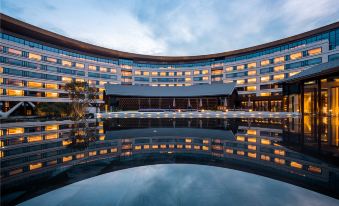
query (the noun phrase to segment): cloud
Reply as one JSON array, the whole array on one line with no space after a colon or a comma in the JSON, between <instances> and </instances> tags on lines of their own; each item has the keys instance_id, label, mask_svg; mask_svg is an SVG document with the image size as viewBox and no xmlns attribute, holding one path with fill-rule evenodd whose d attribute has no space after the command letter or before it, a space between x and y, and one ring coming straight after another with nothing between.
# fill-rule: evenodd
<instances>
[{"instance_id":1,"label":"cloud","mask_svg":"<svg viewBox=\"0 0 339 206\"><path fill-rule=\"evenodd\" d=\"M336 0L282 0L272 1L260 0L240 1L232 0L228 1L208 0L187 0L183 1L175 0L158 1L154 0L136 1L131 0L121 1L93 0L69 0L47 1L37 0L33 1L27 0L12 1L8 0L2 0L2 11L14 17L66 36L113 49L130 52L158 55L195 55L221 52L249 47L293 35L331 23L339 20L339 8Z\"/></svg>"}]
</instances>

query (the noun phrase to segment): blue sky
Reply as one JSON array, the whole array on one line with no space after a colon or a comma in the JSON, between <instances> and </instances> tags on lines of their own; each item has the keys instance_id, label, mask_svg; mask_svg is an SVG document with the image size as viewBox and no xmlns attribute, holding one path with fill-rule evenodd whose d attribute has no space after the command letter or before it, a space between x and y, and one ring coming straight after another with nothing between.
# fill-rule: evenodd
<instances>
[{"instance_id":1,"label":"blue sky","mask_svg":"<svg viewBox=\"0 0 339 206\"><path fill-rule=\"evenodd\" d=\"M93 44L123 51L138 53L158 55L193 55L213 53L239 49L283 38L329 24L339 20L339 11L338 0L219 0L138 0L123 0L119 1L103 0L1 0L1 12L29 23L63 35Z\"/></svg>"}]
</instances>

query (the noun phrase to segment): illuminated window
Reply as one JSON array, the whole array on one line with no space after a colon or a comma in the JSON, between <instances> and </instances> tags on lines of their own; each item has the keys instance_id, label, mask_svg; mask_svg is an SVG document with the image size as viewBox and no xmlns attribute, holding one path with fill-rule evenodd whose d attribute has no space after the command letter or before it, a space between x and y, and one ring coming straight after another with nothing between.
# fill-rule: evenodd
<instances>
[{"instance_id":1,"label":"illuminated window","mask_svg":"<svg viewBox=\"0 0 339 206\"><path fill-rule=\"evenodd\" d=\"M227 71L228 72L233 71L233 67L228 67L224 69Z\"/></svg>"},{"instance_id":2,"label":"illuminated window","mask_svg":"<svg viewBox=\"0 0 339 206\"><path fill-rule=\"evenodd\" d=\"M34 170L42 167L42 163L33 163L35 164L30 164L29 166L29 170Z\"/></svg>"},{"instance_id":3,"label":"illuminated window","mask_svg":"<svg viewBox=\"0 0 339 206\"><path fill-rule=\"evenodd\" d=\"M7 89L7 95L10 96L24 96L24 91L22 90L17 90Z\"/></svg>"},{"instance_id":4,"label":"illuminated window","mask_svg":"<svg viewBox=\"0 0 339 206\"><path fill-rule=\"evenodd\" d=\"M151 72L152 76L157 76L158 74L158 72L152 72L152 74Z\"/></svg>"},{"instance_id":5,"label":"illuminated window","mask_svg":"<svg viewBox=\"0 0 339 206\"><path fill-rule=\"evenodd\" d=\"M175 145L173 144L169 144L169 148L172 149L176 148L175 147Z\"/></svg>"},{"instance_id":6,"label":"illuminated window","mask_svg":"<svg viewBox=\"0 0 339 206\"><path fill-rule=\"evenodd\" d=\"M188 138L186 138L185 141L187 143L191 143L192 141L192 139Z\"/></svg>"},{"instance_id":7,"label":"illuminated window","mask_svg":"<svg viewBox=\"0 0 339 206\"><path fill-rule=\"evenodd\" d=\"M284 69L284 65L279 65L281 66L275 66L274 68L274 72L277 72L285 70Z\"/></svg>"},{"instance_id":8,"label":"illuminated window","mask_svg":"<svg viewBox=\"0 0 339 206\"><path fill-rule=\"evenodd\" d=\"M177 76L182 76L182 72L177 72Z\"/></svg>"},{"instance_id":9,"label":"illuminated window","mask_svg":"<svg viewBox=\"0 0 339 206\"><path fill-rule=\"evenodd\" d=\"M254 63L249 63L248 66L249 70L251 68L255 68L256 66L256 62L252 62Z\"/></svg>"},{"instance_id":10,"label":"illuminated window","mask_svg":"<svg viewBox=\"0 0 339 206\"><path fill-rule=\"evenodd\" d=\"M245 152L240 150L238 150L237 153L237 155L244 156Z\"/></svg>"},{"instance_id":11,"label":"illuminated window","mask_svg":"<svg viewBox=\"0 0 339 206\"><path fill-rule=\"evenodd\" d=\"M145 149L149 149L151 147L148 145L143 145L144 150Z\"/></svg>"},{"instance_id":12,"label":"illuminated window","mask_svg":"<svg viewBox=\"0 0 339 206\"><path fill-rule=\"evenodd\" d=\"M290 163L291 167L298 168L298 169L302 169L302 164L298 163L294 161L290 161L292 162Z\"/></svg>"},{"instance_id":13,"label":"illuminated window","mask_svg":"<svg viewBox=\"0 0 339 206\"><path fill-rule=\"evenodd\" d=\"M261 144L268 145L271 143L269 139L261 139Z\"/></svg>"},{"instance_id":14,"label":"illuminated window","mask_svg":"<svg viewBox=\"0 0 339 206\"><path fill-rule=\"evenodd\" d=\"M179 144L177 145L177 149L182 149L183 147L183 145Z\"/></svg>"},{"instance_id":15,"label":"illuminated window","mask_svg":"<svg viewBox=\"0 0 339 206\"><path fill-rule=\"evenodd\" d=\"M282 150L275 149L274 152L274 154L278 155L285 156L285 152L286 151Z\"/></svg>"},{"instance_id":16,"label":"illuminated window","mask_svg":"<svg viewBox=\"0 0 339 206\"><path fill-rule=\"evenodd\" d=\"M42 141L42 136L40 135L34 135L36 136L31 136L27 137L27 141L29 142L33 142Z\"/></svg>"},{"instance_id":17,"label":"illuminated window","mask_svg":"<svg viewBox=\"0 0 339 206\"><path fill-rule=\"evenodd\" d=\"M66 146L71 144L72 142L72 140L63 140L62 143L63 146Z\"/></svg>"},{"instance_id":18,"label":"illuminated window","mask_svg":"<svg viewBox=\"0 0 339 206\"><path fill-rule=\"evenodd\" d=\"M111 73L116 73L118 71L114 68L111 68ZM149 71L148 74L146 75L149 75Z\"/></svg>"},{"instance_id":19,"label":"illuminated window","mask_svg":"<svg viewBox=\"0 0 339 206\"><path fill-rule=\"evenodd\" d=\"M76 159L80 159L85 157L85 154L83 153L79 153L81 154L76 154Z\"/></svg>"},{"instance_id":20,"label":"illuminated window","mask_svg":"<svg viewBox=\"0 0 339 206\"><path fill-rule=\"evenodd\" d=\"M209 142L209 140L208 139L204 139L203 142L203 144L208 144Z\"/></svg>"},{"instance_id":21,"label":"illuminated window","mask_svg":"<svg viewBox=\"0 0 339 206\"><path fill-rule=\"evenodd\" d=\"M99 81L99 85L103 86L104 85L108 82L104 81Z\"/></svg>"},{"instance_id":22,"label":"illuminated window","mask_svg":"<svg viewBox=\"0 0 339 206\"><path fill-rule=\"evenodd\" d=\"M247 134L252 135L256 135L257 133L257 131L255 130L249 130L251 129L247 130Z\"/></svg>"},{"instance_id":23,"label":"illuminated window","mask_svg":"<svg viewBox=\"0 0 339 206\"><path fill-rule=\"evenodd\" d=\"M152 149L158 149L159 148L158 145L152 145Z\"/></svg>"},{"instance_id":24,"label":"illuminated window","mask_svg":"<svg viewBox=\"0 0 339 206\"><path fill-rule=\"evenodd\" d=\"M185 72L185 76L190 76L191 74L191 72L187 71Z\"/></svg>"},{"instance_id":25,"label":"illuminated window","mask_svg":"<svg viewBox=\"0 0 339 206\"><path fill-rule=\"evenodd\" d=\"M51 63L57 63L57 59L49 57L47 57L46 60L47 61Z\"/></svg>"},{"instance_id":26,"label":"illuminated window","mask_svg":"<svg viewBox=\"0 0 339 206\"><path fill-rule=\"evenodd\" d=\"M226 149L225 152L231 154L233 154L233 149Z\"/></svg>"},{"instance_id":27,"label":"illuminated window","mask_svg":"<svg viewBox=\"0 0 339 206\"><path fill-rule=\"evenodd\" d=\"M270 78L269 76L262 76L260 80L262 81L260 82L267 82L271 79Z\"/></svg>"},{"instance_id":28,"label":"illuminated window","mask_svg":"<svg viewBox=\"0 0 339 206\"><path fill-rule=\"evenodd\" d=\"M202 150L207 151L209 150L209 147L207 146L202 146Z\"/></svg>"},{"instance_id":29,"label":"illuminated window","mask_svg":"<svg viewBox=\"0 0 339 206\"><path fill-rule=\"evenodd\" d=\"M45 140L56 139L58 138L58 134L56 133L52 134L46 134L45 136Z\"/></svg>"},{"instance_id":30,"label":"illuminated window","mask_svg":"<svg viewBox=\"0 0 339 206\"><path fill-rule=\"evenodd\" d=\"M301 72L299 71L295 72L293 72L289 73L289 77L290 77L299 73Z\"/></svg>"},{"instance_id":31,"label":"illuminated window","mask_svg":"<svg viewBox=\"0 0 339 206\"><path fill-rule=\"evenodd\" d=\"M138 146L135 146L135 150L141 150L141 146L140 145L136 145Z\"/></svg>"},{"instance_id":32,"label":"illuminated window","mask_svg":"<svg viewBox=\"0 0 339 206\"><path fill-rule=\"evenodd\" d=\"M94 156L98 153L95 151L90 151L89 154L89 156Z\"/></svg>"},{"instance_id":33,"label":"illuminated window","mask_svg":"<svg viewBox=\"0 0 339 206\"><path fill-rule=\"evenodd\" d=\"M209 77L207 76L203 76L203 81L205 81L209 80Z\"/></svg>"},{"instance_id":34,"label":"illuminated window","mask_svg":"<svg viewBox=\"0 0 339 206\"><path fill-rule=\"evenodd\" d=\"M255 158L256 158L256 153L254 153L248 152L248 157Z\"/></svg>"},{"instance_id":35,"label":"illuminated window","mask_svg":"<svg viewBox=\"0 0 339 206\"><path fill-rule=\"evenodd\" d=\"M261 155L261 159L266 161L270 161L270 156L266 155Z\"/></svg>"},{"instance_id":36,"label":"illuminated window","mask_svg":"<svg viewBox=\"0 0 339 206\"><path fill-rule=\"evenodd\" d=\"M51 98L58 98L58 93L50 92L46 92L45 95L46 97Z\"/></svg>"},{"instance_id":37,"label":"illuminated window","mask_svg":"<svg viewBox=\"0 0 339 206\"><path fill-rule=\"evenodd\" d=\"M46 83L45 86L45 88L50 89L58 89L58 85L56 84Z\"/></svg>"},{"instance_id":38,"label":"illuminated window","mask_svg":"<svg viewBox=\"0 0 339 206\"><path fill-rule=\"evenodd\" d=\"M247 141L252 143L256 143L256 141L257 139L253 137L249 137L247 140Z\"/></svg>"},{"instance_id":39,"label":"illuminated window","mask_svg":"<svg viewBox=\"0 0 339 206\"><path fill-rule=\"evenodd\" d=\"M76 78L75 81L78 82L85 82L85 80L84 79Z\"/></svg>"},{"instance_id":40,"label":"illuminated window","mask_svg":"<svg viewBox=\"0 0 339 206\"><path fill-rule=\"evenodd\" d=\"M71 156L72 155L63 157L62 161L65 162L70 161L74 158Z\"/></svg>"},{"instance_id":41,"label":"illuminated window","mask_svg":"<svg viewBox=\"0 0 339 206\"><path fill-rule=\"evenodd\" d=\"M49 131L58 130L59 129L59 125L46 125L45 127L45 131Z\"/></svg>"},{"instance_id":42,"label":"illuminated window","mask_svg":"<svg viewBox=\"0 0 339 206\"><path fill-rule=\"evenodd\" d=\"M68 77L62 77L62 81L65 82L69 83L70 82L72 81L72 78Z\"/></svg>"},{"instance_id":43,"label":"illuminated window","mask_svg":"<svg viewBox=\"0 0 339 206\"><path fill-rule=\"evenodd\" d=\"M202 74L205 75L209 73L209 70L202 70Z\"/></svg>"},{"instance_id":44,"label":"illuminated window","mask_svg":"<svg viewBox=\"0 0 339 206\"><path fill-rule=\"evenodd\" d=\"M256 90L256 86L248 86L247 89L247 91L255 91Z\"/></svg>"},{"instance_id":45,"label":"illuminated window","mask_svg":"<svg viewBox=\"0 0 339 206\"><path fill-rule=\"evenodd\" d=\"M237 136L236 139L237 141L241 141L241 142L245 141L245 137L241 136Z\"/></svg>"},{"instance_id":46,"label":"illuminated window","mask_svg":"<svg viewBox=\"0 0 339 206\"><path fill-rule=\"evenodd\" d=\"M72 67L72 62L64 60L62 60L62 64L63 66Z\"/></svg>"},{"instance_id":47,"label":"illuminated window","mask_svg":"<svg viewBox=\"0 0 339 206\"><path fill-rule=\"evenodd\" d=\"M268 92L264 92L259 94L261 95L259 96L270 96L272 95Z\"/></svg>"},{"instance_id":48,"label":"illuminated window","mask_svg":"<svg viewBox=\"0 0 339 206\"><path fill-rule=\"evenodd\" d=\"M166 72L160 72L160 76L166 76Z\"/></svg>"},{"instance_id":49,"label":"illuminated window","mask_svg":"<svg viewBox=\"0 0 339 206\"><path fill-rule=\"evenodd\" d=\"M286 61L285 60L284 56L280 56L282 57L278 57L274 58L274 62L275 64L278 63Z\"/></svg>"},{"instance_id":50,"label":"illuminated window","mask_svg":"<svg viewBox=\"0 0 339 206\"><path fill-rule=\"evenodd\" d=\"M191 81L191 78L190 77L186 77L185 80L186 81Z\"/></svg>"},{"instance_id":51,"label":"illuminated window","mask_svg":"<svg viewBox=\"0 0 339 206\"><path fill-rule=\"evenodd\" d=\"M307 51L308 52L308 56L309 54L310 56L319 54L323 51L322 50L321 48L314 48L316 49L312 49Z\"/></svg>"},{"instance_id":52,"label":"illuminated window","mask_svg":"<svg viewBox=\"0 0 339 206\"><path fill-rule=\"evenodd\" d=\"M250 83L256 83L256 78L250 78L252 79L248 79L247 82Z\"/></svg>"},{"instance_id":53,"label":"illuminated window","mask_svg":"<svg viewBox=\"0 0 339 206\"><path fill-rule=\"evenodd\" d=\"M293 60L302 58L302 52L297 52L299 53L295 53L290 55L290 59Z\"/></svg>"},{"instance_id":54,"label":"illuminated window","mask_svg":"<svg viewBox=\"0 0 339 206\"><path fill-rule=\"evenodd\" d=\"M88 66L89 70L94 71L96 71L96 66L90 65L89 64L89 68Z\"/></svg>"},{"instance_id":55,"label":"illuminated window","mask_svg":"<svg viewBox=\"0 0 339 206\"><path fill-rule=\"evenodd\" d=\"M100 149L99 154L107 154L107 150L105 149L101 150Z\"/></svg>"},{"instance_id":56,"label":"illuminated window","mask_svg":"<svg viewBox=\"0 0 339 206\"><path fill-rule=\"evenodd\" d=\"M248 71L248 76L256 75L256 70L251 70L253 71Z\"/></svg>"},{"instance_id":57,"label":"illuminated window","mask_svg":"<svg viewBox=\"0 0 339 206\"><path fill-rule=\"evenodd\" d=\"M256 150L256 146L254 145L248 145L248 149L251 150Z\"/></svg>"},{"instance_id":58,"label":"illuminated window","mask_svg":"<svg viewBox=\"0 0 339 206\"><path fill-rule=\"evenodd\" d=\"M202 148L198 145L194 145L194 149L196 150L200 150Z\"/></svg>"},{"instance_id":59,"label":"illuminated window","mask_svg":"<svg viewBox=\"0 0 339 206\"><path fill-rule=\"evenodd\" d=\"M168 147L164 144L161 144L160 147L162 149L166 149Z\"/></svg>"},{"instance_id":60,"label":"illuminated window","mask_svg":"<svg viewBox=\"0 0 339 206\"><path fill-rule=\"evenodd\" d=\"M274 158L274 162L278 164L285 164L285 160L280 158Z\"/></svg>"},{"instance_id":61,"label":"illuminated window","mask_svg":"<svg viewBox=\"0 0 339 206\"><path fill-rule=\"evenodd\" d=\"M278 75L274 75L273 78L275 80L280 80L284 79L285 75L286 74L276 74Z\"/></svg>"},{"instance_id":62,"label":"illuminated window","mask_svg":"<svg viewBox=\"0 0 339 206\"><path fill-rule=\"evenodd\" d=\"M75 66L77 68L82 68L80 69L84 68L84 64L80 63L76 63Z\"/></svg>"},{"instance_id":63,"label":"illuminated window","mask_svg":"<svg viewBox=\"0 0 339 206\"><path fill-rule=\"evenodd\" d=\"M111 148L110 151L111 153L115 153L119 150L116 148Z\"/></svg>"},{"instance_id":64,"label":"illuminated window","mask_svg":"<svg viewBox=\"0 0 339 206\"><path fill-rule=\"evenodd\" d=\"M308 168L308 171L315 173L321 173L321 168L315 166L311 166L311 164Z\"/></svg>"},{"instance_id":65,"label":"illuminated window","mask_svg":"<svg viewBox=\"0 0 339 206\"><path fill-rule=\"evenodd\" d=\"M7 128L8 134L8 135L17 134L23 134L24 132L24 128L9 128L8 130Z\"/></svg>"},{"instance_id":66,"label":"illuminated window","mask_svg":"<svg viewBox=\"0 0 339 206\"><path fill-rule=\"evenodd\" d=\"M262 60L260 63L261 66L265 66L270 64L270 61L268 60Z\"/></svg>"},{"instance_id":67,"label":"illuminated window","mask_svg":"<svg viewBox=\"0 0 339 206\"><path fill-rule=\"evenodd\" d=\"M174 76L174 72L169 72L169 76Z\"/></svg>"},{"instance_id":68,"label":"illuminated window","mask_svg":"<svg viewBox=\"0 0 339 206\"><path fill-rule=\"evenodd\" d=\"M245 83L245 80L243 79L239 80L237 80L237 84L240 85Z\"/></svg>"},{"instance_id":69,"label":"illuminated window","mask_svg":"<svg viewBox=\"0 0 339 206\"><path fill-rule=\"evenodd\" d=\"M185 145L186 150L187 149L191 149L193 147L190 145Z\"/></svg>"},{"instance_id":70,"label":"illuminated window","mask_svg":"<svg viewBox=\"0 0 339 206\"><path fill-rule=\"evenodd\" d=\"M16 49L10 48L8 48L8 53L15 55L20 55L21 56L22 55L22 51Z\"/></svg>"},{"instance_id":71,"label":"illuminated window","mask_svg":"<svg viewBox=\"0 0 339 206\"><path fill-rule=\"evenodd\" d=\"M237 68L237 70L242 70L246 67L243 65L239 65L235 68Z\"/></svg>"},{"instance_id":72,"label":"illuminated window","mask_svg":"<svg viewBox=\"0 0 339 206\"><path fill-rule=\"evenodd\" d=\"M27 84L28 87L37 88L42 88L42 83L38 82L28 82L28 86Z\"/></svg>"},{"instance_id":73,"label":"illuminated window","mask_svg":"<svg viewBox=\"0 0 339 206\"><path fill-rule=\"evenodd\" d=\"M41 61L41 55L38 55L33 53L29 53L28 58L31 59L39 61Z\"/></svg>"}]
</instances>

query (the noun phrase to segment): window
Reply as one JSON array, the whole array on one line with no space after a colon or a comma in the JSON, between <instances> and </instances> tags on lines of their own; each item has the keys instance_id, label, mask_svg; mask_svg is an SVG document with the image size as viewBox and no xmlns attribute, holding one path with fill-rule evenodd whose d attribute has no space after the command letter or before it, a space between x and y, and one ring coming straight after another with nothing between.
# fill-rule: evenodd
<instances>
[{"instance_id":1,"label":"window","mask_svg":"<svg viewBox=\"0 0 339 206\"><path fill-rule=\"evenodd\" d=\"M73 159L72 156L66 156L64 157L63 157L62 161L63 159L63 162L71 161Z\"/></svg>"},{"instance_id":2,"label":"window","mask_svg":"<svg viewBox=\"0 0 339 206\"><path fill-rule=\"evenodd\" d=\"M33 53L29 53L28 58L31 59L39 61L41 61L41 55L38 55Z\"/></svg>"},{"instance_id":3,"label":"window","mask_svg":"<svg viewBox=\"0 0 339 206\"><path fill-rule=\"evenodd\" d=\"M52 63L57 63L57 59L49 57L48 58L47 56L46 61Z\"/></svg>"},{"instance_id":4,"label":"window","mask_svg":"<svg viewBox=\"0 0 339 206\"><path fill-rule=\"evenodd\" d=\"M38 82L28 82L28 86L27 84L28 87L37 88L42 88L42 83Z\"/></svg>"},{"instance_id":5,"label":"window","mask_svg":"<svg viewBox=\"0 0 339 206\"><path fill-rule=\"evenodd\" d=\"M256 78L251 78L250 80L249 78L247 82L250 83L256 83Z\"/></svg>"},{"instance_id":6,"label":"window","mask_svg":"<svg viewBox=\"0 0 339 206\"><path fill-rule=\"evenodd\" d=\"M191 72L187 71L185 73L186 76L190 76L191 74Z\"/></svg>"},{"instance_id":7,"label":"window","mask_svg":"<svg viewBox=\"0 0 339 206\"><path fill-rule=\"evenodd\" d=\"M57 125L46 125L45 127L45 131L58 130L59 128L59 126Z\"/></svg>"},{"instance_id":8,"label":"window","mask_svg":"<svg viewBox=\"0 0 339 206\"><path fill-rule=\"evenodd\" d=\"M285 74L277 74L279 75L274 75L273 78L275 80L279 80L284 79Z\"/></svg>"},{"instance_id":9,"label":"window","mask_svg":"<svg viewBox=\"0 0 339 206\"><path fill-rule=\"evenodd\" d=\"M58 85L57 84L53 84L47 83L45 84L45 88L50 89L58 89Z\"/></svg>"},{"instance_id":10,"label":"window","mask_svg":"<svg viewBox=\"0 0 339 206\"><path fill-rule=\"evenodd\" d=\"M285 151L283 150L275 149L274 152L274 154L278 155L285 156Z\"/></svg>"},{"instance_id":11,"label":"window","mask_svg":"<svg viewBox=\"0 0 339 206\"><path fill-rule=\"evenodd\" d=\"M268 139L261 139L261 144L268 145L270 144L270 140Z\"/></svg>"},{"instance_id":12,"label":"window","mask_svg":"<svg viewBox=\"0 0 339 206\"><path fill-rule=\"evenodd\" d=\"M8 53L15 55L20 55L21 56L22 55L22 51L16 49L10 48L8 49Z\"/></svg>"},{"instance_id":13,"label":"window","mask_svg":"<svg viewBox=\"0 0 339 206\"><path fill-rule=\"evenodd\" d=\"M24 132L24 128L11 128L7 129L8 131L8 135L19 134L23 134Z\"/></svg>"},{"instance_id":14,"label":"window","mask_svg":"<svg viewBox=\"0 0 339 206\"><path fill-rule=\"evenodd\" d=\"M301 72L299 71L295 72L293 72L289 73L289 77L290 77L299 73Z\"/></svg>"},{"instance_id":15,"label":"window","mask_svg":"<svg viewBox=\"0 0 339 206\"><path fill-rule=\"evenodd\" d=\"M108 72L108 69L104 67L100 67L100 72Z\"/></svg>"},{"instance_id":16,"label":"window","mask_svg":"<svg viewBox=\"0 0 339 206\"><path fill-rule=\"evenodd\" d=\"M248 157L255 158L256 158L256 153L248 152Z\"/></svg>"},{"instance_id":17,"label":"window","mask_svg":"<svg viewBox=\"0 0 339 206\"><path fill-rule=\"evenodd\" d=\"M227 67L225 70L228 72L233 71L233 67Z\"/></svg>"},{"instance_id":18,"label":"window","mask_svg":"<svg viewBox=\"0 0 339 206\"><path fill-rule=\"evenodd\" d=\"M268 60L262 60L260 63L261 66L265 66L270 64L270 61Z\"/></svg>"},{"instance_id":19,"label":"window","mask_svg":"<svg viewBox=\"0 0 339 206\"><path fill-rule=\"evenodd\" d=\"M200 73L200 71L199 70L195 70L194 73L194 75L199 75Z\"/></svg>"},{"instance_id":20,"label":"window","mask_svg":"<svg viewBox=\"0 0 339 206\"><path fill-rule=\"evenodd\" d=\"M62 77L62 81L65 82L69 83L70 82L72 81L72 78L68 77Z\"/></svg>"},{"instance_id":21,"label":"window","mask_svg":"<svg viewBox=\"0 0 339 206\"><path fill-rule=\"evenodd\" d=\"M284 62L285 61L285 57L283 56L279 57L274 58L274 63L276 64L277 63Z\"/></svg>"},{"instance_id":22,"label":"window","mask_svg":"<svg viewBox=\"0 0 339 206\"><path fill-rule=\"evenodd\" d=\"M261 77L260 81L261 79L261 82L267 82L271 79L270 78L269 76L265 76Z\"/></svg>"},{"instance_id":23,"label":"window","mask_svg":"<svg viewBox=\"0 0 339 206\"><path fill-rule=\"evenodd\" d=\"M285 70L284 69L284 65L279 65L281 66L275 66L274 68L274 72L277 72Z\"/></svg>"},{"instance_id":24,"label":"window","mask_svg":"<svg viewBox=\"0 0 339 206\"><path fill-rule=\"evenodd\" d=\"M72 62L64 60L62 60L62 64L63 66L72 67Z\"/></svg>"},{"instance_id":25,"label":"window","mask_svg":"<svg viewBox=\"0 0 339 206\"><path fill-rule=\"evenodd\" d=\"M190 77L186 77L185 80L186 81L188 82L192 80Z\"/></svg>"},{"instance_id":26,"label":"window","mask_svg":"<svg viewBox=\"0 0 339 206\"><path fill-rule=\"evenodd\" d=\"M290 57L291 60L294 60L302 58L302 52L298 52L298 53L291 54Z\"/></svg>"},{"instance_id":27,"label":"window","mask_svg":"<svg viewBox=\"0 0 339 206\"><path fill-rule=\"evenodd\" d=\"M202 78L203 81L208 81L209 79L209 77L207 76L203 76L203 80Z\"/></svg>"},{"instance_id":28,"label":"window","mask_svg":"<svg viewBox=\"0 0 339 206\"><path fill-rule=\"evenodd\" d=\"M151 75L153 76L157 76L158 74L158 72L152 72Z\"/></svg>"},{"instance_id":29,"label":"window","mask_svg":"<svg viewBox=\"0 0 339 206\"><path fill-rule=\"evenodd\" d=\"M141 71L140 70L136 70L135 73L135 75L141 75Z\"/></svg>"},{"instance_id":30,"label":"window","mask_svg":"<svg viewBox=\"0 0 339 206\"><path fill-rule=\"evenodd\" d=\"M249 63L247 67L249 68L249 69L257 67L256 66L256 62L252 62L254 63Z\"/></svg>"},{"instance_id":31,"label":"window","mask_svg":"<svg viewBox=\"0 0 339 206\"><path fill-rule=\"evenodd\" d=\"M24 91L22 90L17 90L7 89L7 95L10 96L24 96Z\"/></svg>"},{"instance_id":32,"label":"window","mask_svg":"<svg viewBox=\"0 0 339 206\"><path fill-rule=\"evenodd\" d=\"M96 71L96 66L90 65L89 64L89 68L88 66L89 70L94 71Z\"/></svg>"},{"instance_id":33,"label":"window","mask_svg":"<svg viewBox=\"0 0 339 206\"><path fill-rule=\"evenodd\" d=\"M42 163L33 163L35 164L30 164L29 167L30 170L34 170L42 167Z\"/></svg>"},{"instance_id":34,"label":"window","mask_svg":"<svg viewBox=\"0 0 339 206\"><path fill-rule=\"evenodd\" d=\"M237 70L242 70L246 67L243 65L238 65L237 68Z\"/></svg>"},{"instance_id":35,"label":"window","mask_svg":"<svg viewBox=\"0 0 339 206\"><path fill-rule=\"evenodd\" d=\"M237 80L236 83L240 85L245 83L245 80L243 79L239 80Z\"/></svg>"},{"instance_id":36,"label":"window","mask_svg":"<svg viewBox=\"0 0 339 206\"><path fill-rule=\"evenodd\" d=\"M117 70L115 68L111 68L111 73L116 73Z\"/></svg>"},{"instance_id":37,"label":"window","mask_svg":"<svg viewBox=\"0 0 339 206\"><path fill-rule=\"evenodd\" d=\"M303 165L294 161L291 161L290 165L292 165L290 166L298 169L302 169L303 166L301 166Z\"/></svg>"},{"instance_id":38,"label":"window","mask_svg":"<svg viewBox=\"0 0 339 206\"><path fill-rule=\"evenodd\" d=\"M84 64L80 63L76 63L75 66L77 68L82 68L80 69L84 68Z\"/></svg>"},{"instance_id":39,"label":"window","mask_svg":"<svg viewBox=\"0 0 339 206\"><path fill-rule=\"evenodd\" d=\"M204 75L209 73L209 71L207 70L202 70L202 74L204 74Z\"/></svg>"},{"instance_id":40,"label":"window","mask_svg":"<svg viewBox=\"0 0 339 206\"><path fill-rule=\"evenodd\" d=\"M252 75L256 75L256 70L252 70L254 71L248 71L248 75L251 76Z\"/></svg>"},{"instance_id":41,"label":"window","mask_svg":"<svg viewBox=\"0 0 339 206\"><path fill-rule=\"evenodd\" d=\"M320 54L322 51L322 49L320 48L317 48L309 50L307 52L309 56Z\"/></svg>"},{"instance_id":42,"label":"window","mask_svg":"<svg viewBox=\"0 0 339 206\"><path fill-rule=\"evenodd\" d=\"M247 91L255 91L256 90L256 86L248 86L247 89Z\"/></svg>"},{"instance_id":43,"label":"window","mask_svg":"<svg viewBox=\"0 0 339 206\"><path fill-rule=\"evenodd\" d=\"M261 155L261 159L266 161L270 161L270 156L266 155Z\"/></svg>"},{"instance_id":44,"label":"window","mask_svg":"<svg viewBox=\"0 0 339 206\"><path fill-rule=\"evenodd\" d=\"M270 96L270 93L268 92L264 92L259 94L261 95L259 96Z\"/></svg>"}]
</instances>

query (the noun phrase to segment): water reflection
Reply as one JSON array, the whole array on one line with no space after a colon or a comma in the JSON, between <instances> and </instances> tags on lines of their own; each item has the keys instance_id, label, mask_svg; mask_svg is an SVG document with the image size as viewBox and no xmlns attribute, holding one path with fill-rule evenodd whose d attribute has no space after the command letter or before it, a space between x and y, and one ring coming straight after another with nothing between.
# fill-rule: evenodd
<instances>
[{"instance_id":1,"label":"water reflection","mask_svg":"<svg viewBox=\"0 0 339 206\"><path fill-rule=\"evenodd\" d=\"M74 130L74 122L68 121L1 123L1 171L2 203L14 204L74 182L100 174L136 166L163 163L187 163L211 165L230 168L257 174L297 185L328 195L339 198L339 171L337 166L338 156L338 119L327 119L312 122L312 118L298 119L126 119L90 120L84 130Z\"/></svg>"}]
</instances>

